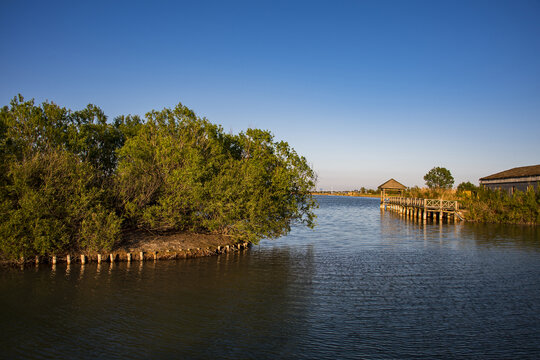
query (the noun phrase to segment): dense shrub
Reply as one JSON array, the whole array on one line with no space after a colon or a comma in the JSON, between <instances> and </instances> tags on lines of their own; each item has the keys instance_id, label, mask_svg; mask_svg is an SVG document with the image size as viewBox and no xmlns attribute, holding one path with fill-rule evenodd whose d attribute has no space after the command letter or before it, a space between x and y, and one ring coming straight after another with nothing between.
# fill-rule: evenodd
<instances>
[{"instance_id":1,"label":"dense shrub","mask_svg":"<svg viewBox=\"0 0 540 360\"><path fill-rule=\"evenodd\" d=\"M11 257L26 255L61 252L74 248L86 249L91 242L92 235L82 225L96 214L104 213L102 207L104 193L96 181L95 171L88 163L82 162L73 154L63 150L50 150L37 153L30 158L11 164L8 174L10 182L4 189L4 195L2 203L0 229L0 241L2 252ZM94 223L95 234L106 232L110 233L108 248L112 246L119 233L118 229L103 229L110 225L106 222ZM113 223L115 215L113 211L110 219Z\"/></svg>"},{"instance_id":2,"label":"dense shrub","mask_svg":"<svg viewBox=\"0 0 540 360\"><path fill-rule=\"evenodd\" d=\"M534 190L531 186L526 192L517 191L511 195L505 191L496 191L484 188L479 188L476 193L476 196L463 200L464 205L469 211L468 219L473 221L499 223L530 224L540 224L540 189Z\"/></svg>"},{"instance_id":3,"label":"dense shrub","mask_svg":"<svg viewBox=\"0 0 540 360\"><path fill-rule=\"evenodd\" d=\"M225 134L222 128L197 117L193 112L180 104L175 108L147 114L147 120L137 135L127 140L120 152L120 160L118 170L118 190L127 219L138 226L155 230L175 230L208 231L229 234L255 242L262 237L275 237L287 232L292 221L300 221L309 226L313 225L313 214L310 210L316 205L309 192L314 185L315 175L304 158L300 157L284 142L275 142L270 132L251 129L238 135Z\"/></svg>"},{"instance_id":4,"label":"dense shrub","mask_svg":"<svg viewBox=\"0 0 540 360\"><path fill-rule=\"evenodd\" d=\"M479 188L470 182L461 182L457 187L457 191L460 193L466 192L467 191L472 193L473 192L477 192Z\"/></svg>"},{"instance_id":5,"label":"dense shrub","mask_svg":"<svg viewBox=\"0 0 540 360\"><path fill-rule=\"evenodd\" d=\"M18 96L0 110L0 255L9 258L38 254L42 255L63 252L73 249L95 251L112 248L119 239L122 228L131 227L156 230L199 231L229 234L245 240L256 241L263 237L275 237L287 232L294 221L314 226L313 210L316 204L309 192L314 187L315 175L305 158L298 156L285 142L275 142L270 132L254 129L235 135L224 133L222 128L196 116L193 112L180 104L176 108L148 112L145 121L136 116L119 116L110 124L100 108L92 105L75 112L47 102L39 106Z\"/></svg>"}]
</instances>

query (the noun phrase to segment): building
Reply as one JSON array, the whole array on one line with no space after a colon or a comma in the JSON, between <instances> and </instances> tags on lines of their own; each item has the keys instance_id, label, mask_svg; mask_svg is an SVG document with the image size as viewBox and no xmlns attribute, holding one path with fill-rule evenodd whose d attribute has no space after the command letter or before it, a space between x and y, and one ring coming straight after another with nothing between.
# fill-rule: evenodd
<instances>
[{"instance_id":1,"label":"building","mask_svg":"<svg viewBox=\"0 0 540 360\"><path fill-rule=\"evenodd\" d=\"M504 190L512 194L517 190L526 192L529 187L533 187L534 189L538 189L540 178L540 165L534 165L532 166L517 167L484 177L479 179L479 182L481 186L495 190Z\"/></svg>"},{"instance_id":2,"label":"building","mask_svg":"<svg viewBox=\"0 0 540 360\"><path fill-rule=\"evenodd\" d=\"M379 186L378 188L381 192L381 199L388 195L393 193L402 196L404 191L408 188L407 187L392 178Z\"/></svg>"}]
</instances>

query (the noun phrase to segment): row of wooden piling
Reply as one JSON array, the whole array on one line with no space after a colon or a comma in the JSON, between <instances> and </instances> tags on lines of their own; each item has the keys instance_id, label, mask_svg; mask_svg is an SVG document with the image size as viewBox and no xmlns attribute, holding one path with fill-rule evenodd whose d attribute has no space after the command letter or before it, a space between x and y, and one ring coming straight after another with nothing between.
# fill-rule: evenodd
<instances>
[{"instance_id":1,"label":"row of wooden piling","mask_svg":"<svg viewBox=\"0 0 540 360\"><path fill-rule=\"evenodd\" d=\"M457 222L459 220L459 216L456 211L448 211L432 209L428 209L416 207L411 207L394 204L386 204L386 206L380 208L383 210L392 211L397 213L401 216L408 219L424 221L425 222L429 220L436 223L440 223L444 222L451 223Z\"/></svg>"},{"instance_id":2,"label":"row of wooden piling","mask_svg":"<svg viewBox=\"0 0 540 360\"><path fill-rule=\"evenodd\" d=\"M133 261L160 260L170 260L183 259L204 256L217 255L230 252L243 250L249 248L250 243L245 242L232 245L219 246L213 250L209 248L204 249L198 248L193 249L189 248L185 250L179 249L173 252L169 250L165 251L157 251L149 252L141 251L137 253L110 253L105 256L99 253L91 256L86 254L81 254L80 257L69 254L62 257L55 255L48 257L35 256L34 262L36 265L42 263L48 263L55 265L60 262L64 262L68 264L76 262L83 264L94 261L98 263L107 262L113 263L123 261L129 262ZM19 260L21 264L33 262L29 259L23 257Z\"/></svg>"},{"instance_id":3,"label":"row of wooden piling","mask_svg":"<svg viewBox=\"0 0 540 360\"><path fill-rule=\"evenodd\" d=\"M444 221L452 223L462 219L459 213L459 202L454 200L434 199L415 198L384 196L381 199L381 210L387 210L395 212L408 219L428 221L428 219L434 222L442 223Z\"/></svg>"}]
</instances>

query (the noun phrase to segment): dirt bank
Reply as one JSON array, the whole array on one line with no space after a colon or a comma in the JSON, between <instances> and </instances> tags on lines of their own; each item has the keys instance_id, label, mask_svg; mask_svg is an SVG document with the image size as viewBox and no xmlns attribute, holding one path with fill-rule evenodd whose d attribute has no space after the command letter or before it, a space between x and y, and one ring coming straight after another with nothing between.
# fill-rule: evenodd
<instances>
[{"instance_id":1,"label":"dirt bank","mask_svg":"<svg viewBox=\"0 0 540 360\"><path fill-rule=\"evenodd\" d=\"M140 231L130 231L123 233L122 241L112 252L139 252L141 251L150 252L159 251L157 252L176 251L201 248L199 249L215 249L219 246L233 245L237 242L229 236L210 234L178 233L154 233L138 230Z\"/></svg>"},{"instance_id":2,"label":"dirt bank","mask_svg":"<svg viewBox=\"0 0 540 360\"><path fill-rule=\"evenodd\" d=\"M94 262L155 260L182 259L216 255L227 252L244 250L248 248L248 243L240 243L232 237L223 235L187 233L155 233L138 230L124 231L121 242L110 251L73 251L54 254L47 256L35 256L13 260L0 259L0 266L20 266L43 263L53 264L70 262L71 263Z\"/></svg>"}]
</instances>

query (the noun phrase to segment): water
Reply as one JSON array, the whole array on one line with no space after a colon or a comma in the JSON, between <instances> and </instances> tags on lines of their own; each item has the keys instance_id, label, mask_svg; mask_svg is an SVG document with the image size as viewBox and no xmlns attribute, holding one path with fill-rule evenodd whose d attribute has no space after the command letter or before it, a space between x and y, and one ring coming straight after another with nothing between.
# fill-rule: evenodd
<instances>
[{"instance_id":1,"label":"water","mask_svg":"<svg viewBox=\"0 0 540 360\"><path fill-rule=\"evenodd\" d=\"M319 197L318 226L315 231L297 227L289 236L273 241L263 241L248 252L184 261L140 262L114 264L58 265L54 271L48 266L22 270L13 269L0 271L0 358L23 358L109 358L293 359L424 358L540 358L540 232L538 228L509 226L423 224L404 220L391 213L380 214L378 199L335 197Z\"/></svg>"}]
</instances>

